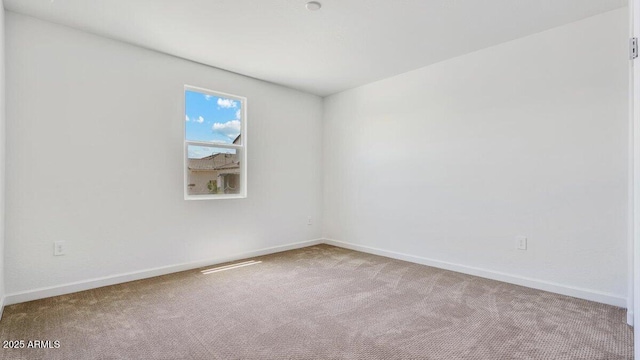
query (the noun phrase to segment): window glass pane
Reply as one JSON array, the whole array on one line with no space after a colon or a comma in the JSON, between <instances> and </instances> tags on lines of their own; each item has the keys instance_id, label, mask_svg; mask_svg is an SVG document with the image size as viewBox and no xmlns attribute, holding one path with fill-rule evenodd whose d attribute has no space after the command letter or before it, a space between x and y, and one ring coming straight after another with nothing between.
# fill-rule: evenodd
<instances>
[{"instance_id":1,"label":"window glass pane","mask_svg":"<svg viewBox=\"0 0 640 360\"><path fill-rule=\"evenodd\" d=\"M233 149L189 145L187 149L188 153L187 174L187 191L189 195L226 194L240 194L240 151Z\"/></svg>"},{"instance_id":2,"label":"window glass pane","mask_svg":"<svg viewBox=\"0 0 640 360\"><path fill-rule=\"evenodd\" d=\"M185 135L187 141L201 141L225 143L234 143L239 144L239 139L241 128L241 119L242 105L241 101L206 94L195 91L185 90L185 112L186 130Z\"/></svg>"}]
</instances>

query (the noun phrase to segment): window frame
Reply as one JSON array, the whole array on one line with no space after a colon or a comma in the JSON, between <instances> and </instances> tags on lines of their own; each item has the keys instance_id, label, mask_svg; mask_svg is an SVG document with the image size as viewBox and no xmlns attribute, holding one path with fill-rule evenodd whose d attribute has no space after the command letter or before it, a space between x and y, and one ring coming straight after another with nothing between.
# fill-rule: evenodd
<instances>
[{"instance_id":1,"label":"window frame","mask_svg":"<svg viewBox=\"0 0 640 360\"><path fill-rule=\"evenodd\" d=\"M190 85L184 85L182 95L183 109L181 119L183 123L183 170L184 176L183 191L185 200L202 200L225 199L242 199L247 197L247 98L239 96ZM186 108L186 95L187 91L197 92L205 95L209 95L237 101L241 104L240 119L240 144L230 144L218 142L196 141L187 140L186 135L186 131L187 125L185 120ZM233 149L240 152L239 161L240 172L239 177L240 192L236 194L209 194L193 195L189 194L189 171L188 166L189 162L188 153L188 149L189 145L229 149Z\"/></svg>"}]
</instances>

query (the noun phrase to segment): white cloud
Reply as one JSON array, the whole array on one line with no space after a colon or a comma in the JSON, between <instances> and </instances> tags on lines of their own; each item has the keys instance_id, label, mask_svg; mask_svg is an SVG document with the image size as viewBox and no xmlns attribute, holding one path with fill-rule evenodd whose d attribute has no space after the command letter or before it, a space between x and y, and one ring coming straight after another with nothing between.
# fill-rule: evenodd
<instances>
[{"instance_id":1,"label":"white cloud","mask_svg":"<svg viewBox=\"0 0 640 360\"><path fill-rule=\"evenodd\" d=\"M241 117L241 109L238 109L236 112L236 119L240 119Z\"/></svg>"},{"instance_id":2,"label":"white cloud","mask_svg":"<svg viewBox=\"0 0 640 360\"><path fill-rule=\"evenodd\" d=\"M237 108L237 102L233 100L230 99L218 98L217 105L221 108Z\"/></svg>"},{"instance_id":3,"label":"white cloud","mask_svg":"<svg viewBox=\"0 0 640 360\"><path fill-rule=\"evenodd\" d=\"M204 118L201 116L200 116L196 119L193 120L198 123L202 123L204 122Z\"/></svg>"},{"instance_id":4,"label":"white cloud","mask_svg":"<svg viewBox=\"0 0 640 360\"><path fill-rule=\"evenodd\" d=\"M198 149L197 150L190 147L189 146L188 153L188 157L191 159L199 159L205 157L204 153Z\"/></svg>"},{"instance_id":5,"label":"white cloud","mask_svg":"<svg viewBox=\"0 0 640 360\"><path fill-rule=\"evenodd\" d=\"M240 134L241 124L240 120L233 120L223 123L214 123L212 130L216 133L224 135L232 139L236 137Z\"/></svg>"},{"instance_id":6,"label":"white cloud","mask_svg":"<svg viewBox=\"0 0 640 360\"><path fill-rule=\"evenodd\" d=\"M187 116L189 115L185 115L185 121L188 122L190 121L189 117Z\"/></svg>"},{"instance_id":7,"label":"white cloud","mask_svg":"<svg viewBox=\"0 0 640 360\"><path fill-rule=\"evenodd\" d=\"M212 148L195 146L188 146L188 157L192 159L200 159L210 155L214 152Z\"/></svg>"},{"instance_id":8,"label":"white cloud","mask_svg":"<svg viewBox=\"0 0 640 360\"><path fill-rule=\"evenodd\" d=\"M211 99L213 97L210 95L206 95L205 93L204 97L205 95L205 98L207 101Z\"/></svg>"}]
</instances>

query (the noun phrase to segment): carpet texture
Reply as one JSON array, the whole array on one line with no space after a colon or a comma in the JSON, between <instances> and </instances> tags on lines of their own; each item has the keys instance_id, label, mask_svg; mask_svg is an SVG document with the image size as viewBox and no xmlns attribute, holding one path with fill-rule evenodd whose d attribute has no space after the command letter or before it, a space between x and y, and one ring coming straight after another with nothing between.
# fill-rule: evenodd
<instances>
[{"instance_id":1,"label":"carpet texture","mask_svg":"<svg viewBox=\"0 0 640 360\"><path fill-rule=\"evenodd\" d=\"M443 270L324 245L311 247L255 258L256 264L205 274L199 269L15 305L6 307L0 326L0 340L34 340L60 342L58 349L0 349L0 359L447 359L485 359L489 360L536 359L560 360L587 359L632 359L632 329L625 324L625 311L619 308Z\"/></svg>"}]
</instances>

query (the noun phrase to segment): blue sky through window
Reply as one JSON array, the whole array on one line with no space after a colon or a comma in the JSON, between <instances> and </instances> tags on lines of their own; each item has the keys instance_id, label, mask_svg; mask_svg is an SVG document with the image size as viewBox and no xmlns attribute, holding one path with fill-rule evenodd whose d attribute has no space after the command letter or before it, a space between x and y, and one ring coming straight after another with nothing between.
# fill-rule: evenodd
<instances>
[{"instance_id":1,"label":"blue sky through window","mask_svg":"<svg viewBox=\"0 0 640 360\"><path fill-rule=\"evenodd\" d=\"M231 144L240 133L241 124L240 120L241 116L241 101L205 94L195 91L185 90L185 118L186 140L213 142ZM189 158L198 158L203 152L196 155L191 153L191 149L196 147L189 146Z\"/></svg>"},{"instance_id":2,"label":"blue sky through window","mask_svg":"<svg viewBox=\"0 0 640 360\"><path fill-rule=\"evenodd\" d=\"M188 145L188 157L191 159L201 159L208 156L219 153L236 154L236 150L234 149L221 148L200 146Z\"/></svg>"}]
</instances>

